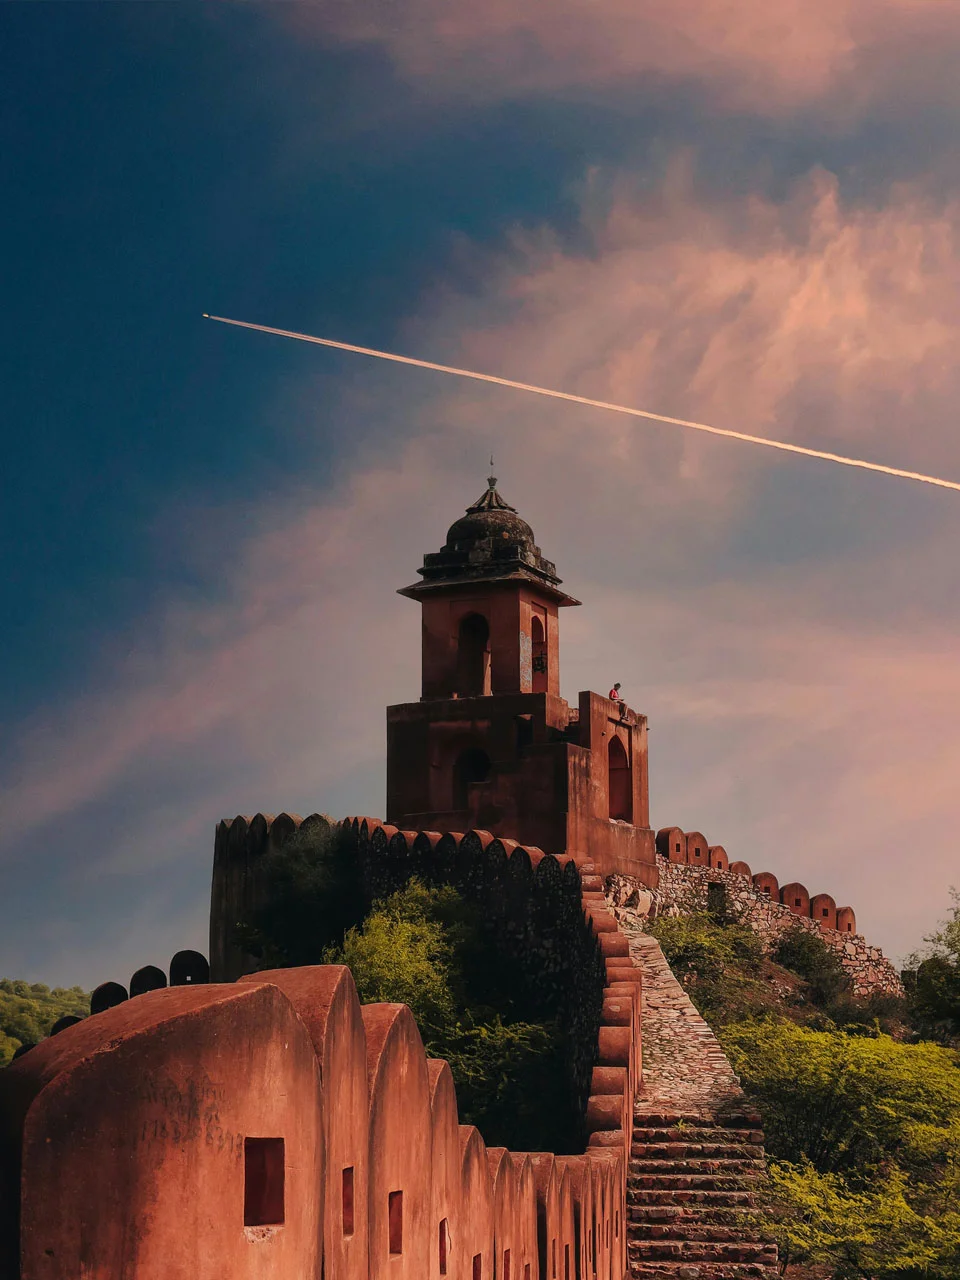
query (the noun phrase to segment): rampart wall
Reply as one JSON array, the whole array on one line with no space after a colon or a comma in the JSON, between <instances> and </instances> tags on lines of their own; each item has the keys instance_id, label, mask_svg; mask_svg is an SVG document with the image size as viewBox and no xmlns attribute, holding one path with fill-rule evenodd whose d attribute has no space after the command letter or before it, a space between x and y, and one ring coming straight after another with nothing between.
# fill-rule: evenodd
<instances>
[{"instance_id":1,"label":"rampart wall","mask_svg":"<svg viewBox=\"0 0 960 1280\"><path fill-rule=\"evenodd\" d=\"M837 908L832 898L825 894L811 895L802 884L794 883L780 887L775 876L767 871L754 875L746 862L727 863L725 853L720 858L698 833L689 834L688 843L694 836L701 841L706 864L660 858L658 887L652 890L626 876L608 876L606 884L611 906L635 908L648 915L707 912L713 909L710 885L723 886L725 907L730 917L747 926L761 938L769 952L792 927L814 934L837 952L857 996L876 994L904 995L900 976L878 947L871 946L857 930L852 908Z\"/></svg>"},{"instance_id":2,"label":"rampart wall","mask_svg":"<svg viewBox=\"0 0 960 1280\"><path fill-rule=\"evenodd\" d=\"M476 1129L460 1125L448 1064L426 1058L415 1021L404 1005L360 1005L349 969L323 966L251 974L232 984L193 983L145 990L59 1031L0 1073L0 1273L4 1280L124 1280L254 1280L349 1280L460 1277L466 1280L620 1280L626 1269L626 1177L633 1103L640 1080L640 978L591 866L498 842L479 832L450 836L396 832L364 820L349 824L367 874L387 887L413 873L448 877L481 896L495 888L508 904L497 926L520 957L537 946L548 991L569 995L594 1033L589 1060L577 1058L584 1085L582 1154L518 1153L486 1146ZM578 994L567 989L571 937L597 984ZM514 929L524 896L531 929Z\"/></svg>"}]
</instances>

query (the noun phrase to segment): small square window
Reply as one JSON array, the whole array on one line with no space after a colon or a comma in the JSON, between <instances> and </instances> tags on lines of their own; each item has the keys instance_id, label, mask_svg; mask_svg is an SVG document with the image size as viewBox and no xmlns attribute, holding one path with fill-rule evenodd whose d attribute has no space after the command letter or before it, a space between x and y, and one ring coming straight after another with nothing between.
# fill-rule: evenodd
<instances>
[{"instance_id":1,"label":"small square window","mask_svg":"<svg viewBox=\"0 0 960 1280\"><path fill-rule=\"evenodd\" d=\"M802 903L800 899L795 899L794 902L794 906L798 908L801 907Z\"/></svg>"},{"instance_id":2,"label":"small square window","mask_svg":"<svg viewBox=\"0 0 960 1280\"><path fill-rule=\"evenodd\" d=\"M829 909L827 908L823 908L822 910L822 914L825 918L829 916Z\"/></svg>"},{"instance_id":3,"label":"small square window","mask_svg":"<svg viewBox=\"0 0 960 1280\"><path fill-rule=\"evenodd\" d=\"M244 1138L244 1226L268 1226L282 1225L284 1221L284 1138L248 1138Z\"/></svg>"}]
</instances>

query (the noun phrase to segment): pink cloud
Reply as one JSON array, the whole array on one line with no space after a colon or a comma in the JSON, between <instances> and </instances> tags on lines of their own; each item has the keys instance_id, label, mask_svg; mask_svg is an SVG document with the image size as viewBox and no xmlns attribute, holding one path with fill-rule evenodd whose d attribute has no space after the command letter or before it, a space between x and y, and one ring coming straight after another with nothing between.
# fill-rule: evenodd
<instances>
[{"instance_id":1,"label":"pink cloud","mask_svg":"<svg viewBox=\"0 0 960 1280\"><path fill-rule=\"evenodd\" d=\"M412 0L400 10L386 0L354 0L338 4L286 6L281 18L309 35L385 49L403 75L428 92L493 97L600 87L631 87L643 80L656 86L678 81L703 86L727 108L776 113L828 100L835 109L861 111L880 94L908 85L927 101L932 93L950 93L960 40L960 10L954 0L784 0L773 6L746 0L492 0L482 5L451 5L440 0Z\"/></svg>"},{"instance_id":2,"label":"pink cloud","mask_svg":"<svg viewBox=\"0 0 960 1280\"><path fill-rule=\"evenodd\" d=\"M563 680L567 694L622 678L633 702L653 715L653 818L701 829L739 856L852 901L871 936L894 951L906 951L943 911L951 868L949 833L958 823L960 685L954 667L953 551L960 528L958 503L932 491L929 522L906 531L892 552L884 537L897 482L864 476L857 501L864 537L815 556L779 564L730 546L761 548L774 531L755 499L775 467L799 478L812 496L826 469L607 415L397 370L383 409L401 441L388 456L361 464L337 496L284 518L272 497L222 570L218 601L192 606L173 598L132 637L133 658L105 666L87 692L15 731L21 763L0 789L6 839L16 848L47 822L67 823L84 805L117 803L137 781L138 827L101 842L90 858L93 872L134 868L138 857L208 857L215 820L238 809L339 808L346 778L366 763L381 769L384 704L418 697L417 609L394 594L482 486L491 443L500 456L503 493L527 516L573 592L588 603L564 618ZM590 252L571 252L548 231L516 237L505 252L484 261L482 298L462 299L438 286L408 327L405 349L564 388L820 445L859 449L883 461L960 476L960 441L952 424L960 386L952 358L960 336L955 210L901 189L885 208L845 208L829 175L814 172L780 207L758 199L722 205L701 201L688 166L651 197L620 183L587 185L583 219ZM904 884L905 849L924 832L925 875ZM164 780L174 766L202 777L204 789L170 793ZM352 420L349 395L335 411L346 429ZM304 430L318 412L305 394ZM381 789L363 807L381 807Z\"/></svg>"}]
</instances>

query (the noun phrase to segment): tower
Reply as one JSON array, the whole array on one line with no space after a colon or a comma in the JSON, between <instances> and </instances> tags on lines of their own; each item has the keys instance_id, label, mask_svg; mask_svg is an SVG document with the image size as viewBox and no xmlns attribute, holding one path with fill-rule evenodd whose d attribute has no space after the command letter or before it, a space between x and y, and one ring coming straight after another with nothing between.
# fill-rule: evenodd
<instances>
[{"instance_id":1,"label":"tower","mask_svg":"<svg viewBox=\"0 0 960 1280\"><path fill-rule=\"evenodd\" d=\"M486 490L450 528L441 551L425 554L420 581L399 591L422 605L422 689L420 701L387 708L387 821L403 829L463 831L477 829L550 851L588 854L605 874L619 869L656 884L654 837L649 828L646 718L594 693L581 693L575 710L559 694L559 609L580 604L563 590L555 566L543 556L529 524L501 496L491 476Z\"/></svg>"}]
</instances>

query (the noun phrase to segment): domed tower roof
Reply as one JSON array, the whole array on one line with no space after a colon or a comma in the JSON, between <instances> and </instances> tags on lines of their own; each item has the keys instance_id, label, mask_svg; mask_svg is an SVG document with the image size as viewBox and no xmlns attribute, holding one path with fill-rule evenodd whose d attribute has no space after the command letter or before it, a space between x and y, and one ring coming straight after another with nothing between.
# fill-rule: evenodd
<instances>
[{"instance_id":1,"label":"domed tower roof","mask_svg":"<svg viewBox=\"0 0 960 1280\"><path fill-rule=\"evenodd\" d=\"M543 557L531 527L497 491L497 477L489 476L487 489L448 530L446 541L440 552L425 554L423 567L418 570L424 581L402 589L400 594L417 599L432 590L457 584L484 581L528 580L542 589L546 588L562 604L574 605L580 603L558 589L560 582L555 565Z\"/></svg>"}]
</instances>

